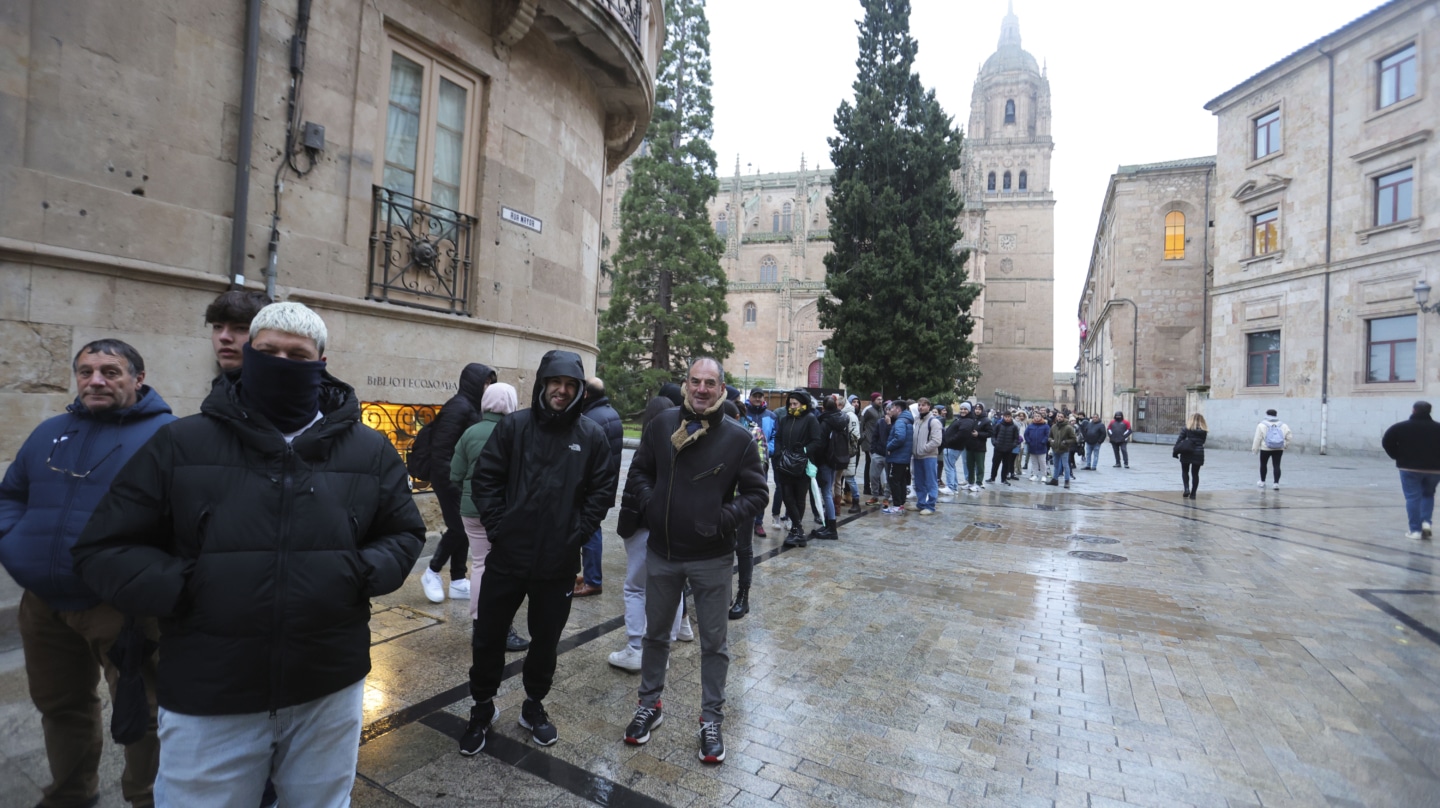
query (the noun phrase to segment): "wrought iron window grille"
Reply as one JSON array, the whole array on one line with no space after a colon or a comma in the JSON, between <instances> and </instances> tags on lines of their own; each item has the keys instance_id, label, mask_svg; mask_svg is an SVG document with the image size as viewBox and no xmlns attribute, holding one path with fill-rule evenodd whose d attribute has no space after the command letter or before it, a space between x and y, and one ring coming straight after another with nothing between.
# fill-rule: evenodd
<instances>
[{"instance_id":1,"label":"wrought iron window grille","mask_svg":"<svg viewBox=\"0 0 1440 808\"><path fill-rule=\"evenodd\" d=\"M370 241L370 272L367 299L430 310L469 315L469 294L475 217L376 185L373 189L372 226Z\"/></svg>"},{"instance_id":2,"label":"wrought iron window grille","mask_svg":"<svg viewBox=\"0 0 1440 808\"><path fill-rule=\"evenodd\" d=\"M408 458L411 447L421 428L435 419L441 409L440 405L393 404L382 402L361 402L361 419L364 424L384 435L391 443L404 460ZM411 478L412 491L421 492L430 490L430 482Z\"/></svg>"}]
</instances>

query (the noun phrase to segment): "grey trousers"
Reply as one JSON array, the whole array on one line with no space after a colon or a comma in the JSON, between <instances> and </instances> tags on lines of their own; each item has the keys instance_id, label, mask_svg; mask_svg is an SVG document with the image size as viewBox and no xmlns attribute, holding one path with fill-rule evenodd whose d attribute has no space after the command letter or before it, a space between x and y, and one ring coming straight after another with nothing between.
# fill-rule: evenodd
<instances>
[{"instance_id":1,"label":"grey trousers","mask_svg":"<svg viewBox=\"0 0 1440 808\"><path fill-rule=\"evenodd\" d=\"M688 578L695 603L695 628L701 648L702 722L722 722L725 699L725 689L730 659L727 638L732 576L733 553L718 558L699 561L669 561L653 551L648 551L646 562L647 577L645 602L646 629L642 644L642 662L639 702L644 708L658 705L664 687L671 642L670 628L681 597L684 583Z\"/></svg>"}]
</instances>

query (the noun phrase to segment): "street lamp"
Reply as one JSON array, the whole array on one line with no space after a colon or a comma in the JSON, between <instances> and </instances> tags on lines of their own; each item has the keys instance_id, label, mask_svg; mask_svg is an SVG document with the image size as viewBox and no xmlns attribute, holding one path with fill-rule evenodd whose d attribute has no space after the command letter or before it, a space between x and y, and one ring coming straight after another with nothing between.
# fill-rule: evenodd
<instances>
[{"instance_id":1,"label":"street lamp","mask_svg":"<svg viewBox=\"0 0 1440 808\"><path fill-rule=\"evenodd\" d=\"M1413 290L1417 305L1423 313L1434 313L1440 310L1440 302L1426 306L1431 289L1429 285L1424 279L1416 281Z\"/></svg>"},{"instance_id":2,"label":"street lamp","mask_svg":"<svg viewBox=\"0 0 1440 808\"><path fill-rule=\"evenodd\" d=\"M743 364L745 375L745 393L747 396L749 391L748 378L748 371L750 366L750 362L747 359Z\"/></svg>"},{"instance_id":3,"label":"street lamp","mask_svg":"<svg viewBox=\"0 0 1440 808\"><path fill-rule=\"evenodd\" d=\"M816 356L819 363L818 367L819 371L819 384L816 386L823 389L824 385L824 377L823 362L826 352L826 348L823 344L816 348Z\"/></svg>"}]
</instances>

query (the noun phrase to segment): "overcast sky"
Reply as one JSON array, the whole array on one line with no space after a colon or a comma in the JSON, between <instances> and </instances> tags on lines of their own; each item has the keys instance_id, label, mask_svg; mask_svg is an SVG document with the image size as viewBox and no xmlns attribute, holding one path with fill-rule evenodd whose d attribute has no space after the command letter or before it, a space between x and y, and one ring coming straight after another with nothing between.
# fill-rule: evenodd
<instances>
[{"instance_id":1,"label":"overcast sky","mask_svg":"<svg viewBox=\"0 0 1440 808\"><path fill-rule=\"evenodd\" d=\"M1054 369L1073 370L1078 342L1076 311L1107 182L1117 166L1209 155L1216 152L1216 124L1204 104L1262 69L1378 6L1376 0L1212 0L1196 5L1177 5L1145 0L1015 0L1023 46L1047 69L1052 93L1053 189L1056 200ZM709 0L715 116L713 141L722 178L732 176L737 153L745 173L796 170L803 152L809 165L831 166L826 138L834 135L833 115L841 99L852 99L857 47L855 20L862 16L858 0ZM1006 0L912 0L911 30L919 45L917 72L962 130L968 125L970 95L980 64L996 50Z\"/></svg>"}]
</instances>

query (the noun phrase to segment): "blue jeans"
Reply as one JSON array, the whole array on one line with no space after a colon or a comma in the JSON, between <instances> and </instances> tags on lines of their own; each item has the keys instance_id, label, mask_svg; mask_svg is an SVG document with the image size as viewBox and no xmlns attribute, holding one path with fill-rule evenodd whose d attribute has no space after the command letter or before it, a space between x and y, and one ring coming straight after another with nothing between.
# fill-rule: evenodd
<instances>
[{"instance_id":1,"label":"blue jeans","mask_svg":"<svg viewBox=\"0 0 1440 808\"><path fill-rule=\"evenodd\" d=\"M961 453L959 450L947 449L943 449L944 473L945 486L953 491L958 489L958 477L955 464L959 461Z\"/></svg>"},{"instance_id":2,"label":"blue jeans","mask_svg":"<svg viewBox=\"0 0 1440 808\"><path fill-rule=\"evenodd\" d=\"M817 468L816 479L823 503L821 503L821 509L824 517L828 522L837 519L834 503L833 488L837 470L826 464L819 464Z\"/></svg>"},{"instance_id":3,"label":"blue jeans","mask_svg":"<svg viewBox=\"0 0 1440 808\"><path fill-rule=\"evenodd\" d=\"M583 544L581 549L583 578L586 583L592 586L602 586L601 556L602 552L602 529L597 528L592 537Z\"/></svg>"},{"instance_id":4,"label":"blue jeans","mask_svg":"<svg viewBox=\"0 0 1440 808\"><path fill-rule=\"evenodd\" d=\"M1400 470L1399 474L1404 495L1410 532L1419 532L1422 528L1422 522L1432 522L1437 483L1440 483L1440 472L1424 472Z\"/></svg>"},{"instance_id":5,"label":"blue jeans","mask_svg":"<svg viewBox=\"0 0 1440 808\"><path fill-rule=\"evenodd\" d=\"M1070 452L1058 451L1054 454L1055 470L1054 478L1069 480L1074 478L1070 464Z\"/></svg>"},{"instance_id":6,"label":"blue jeans","mask_svg":"<svg viewBox=\"0 0 1440 808\"><path fill-rule=\"evenodd\" d=\"M922 510L934 510L936 505L938 492L937 475L937 462L938 458L934 457L916 458L914 465L915 476L914 485L917 501L917 507Z\"/></svg>"},{"instance_id":7,"label":"blue jeans","mask_svg":"<svg viewBox=\"0 0 1440 808\"><path fill-rule=\"evenodd\" d=\"M355 777L361 730L365 684L363 680L322 698L276 711L236 715L192 716L159 709L160 766L154 793L157 808L203 806L219 808L256 808L269 776L284 804L300 806L348 806Z\"/></svg>"},{"instance_id":8,"label":"blue jeans","mask_svg":"<svg viewBox=\"0 0 1440 808\"><path fill-rule=\"evenodd\" d=\"M1085 467L1092 469L1097 468L1100 448L1102 444L1087 444L1085 454Z\"/></svg>"}]
</instances>

